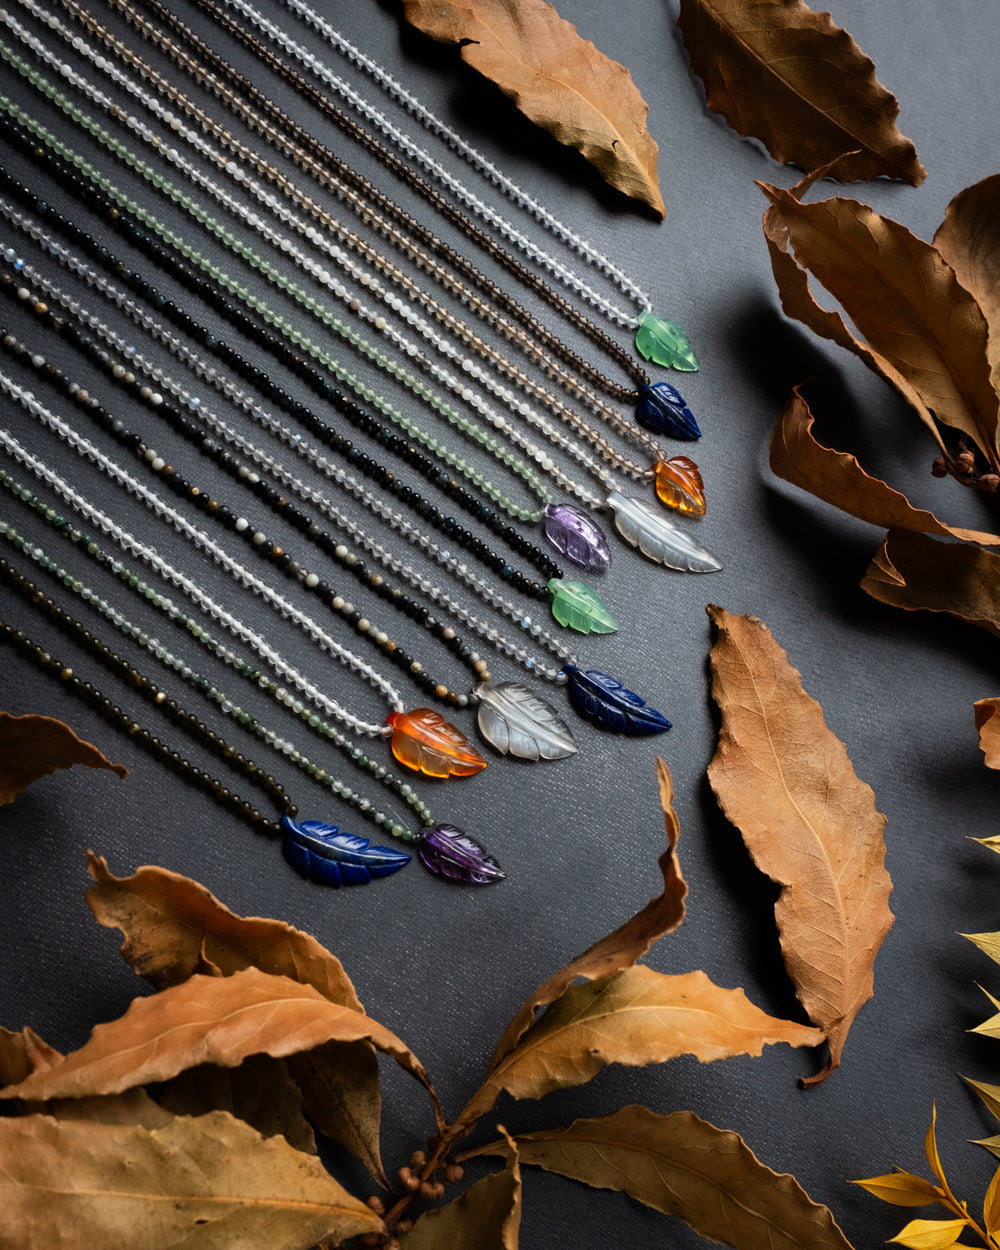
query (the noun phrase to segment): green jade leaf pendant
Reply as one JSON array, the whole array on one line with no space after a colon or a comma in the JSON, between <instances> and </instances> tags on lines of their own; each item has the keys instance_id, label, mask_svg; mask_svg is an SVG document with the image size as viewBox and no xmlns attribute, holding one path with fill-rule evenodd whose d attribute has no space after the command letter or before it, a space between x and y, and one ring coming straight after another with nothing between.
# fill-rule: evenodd
<instances>
[{"instance_id":1,"label":"green jade leaf pendant","mask_svg":"<svg viewBox=\"0 0 1000 1250\"><path fill-rule=\"evenodd\" d=\"M681 371L697 371L698 362L684 333L676 323L647 311L640 314L635 339L636 349L643 358L665 367L671 367Z\"/></svg>"},{"instance_id":2,"label":"green jade leaf pendant","mask_svg":"<svg viewBox=\"0 0 1000 1250\"><path fill-rule=\"evenodd\" d=\"M604 634L617 632L618 623L601 597L582 582L569 582L553 577L546 586L553 597L551 606L552 614L559 624L585 634L595 633Z\"/></svg>"}]
</instances>

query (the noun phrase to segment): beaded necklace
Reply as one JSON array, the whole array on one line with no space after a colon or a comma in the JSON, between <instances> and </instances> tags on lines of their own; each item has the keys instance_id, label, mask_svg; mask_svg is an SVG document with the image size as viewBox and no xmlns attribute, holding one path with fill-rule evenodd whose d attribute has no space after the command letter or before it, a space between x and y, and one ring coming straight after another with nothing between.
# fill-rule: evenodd
<instances>
[{"instance_id":1,"label":"beaded necklace","mask_svg":"<svg viewBox=\"0 0 1000 1250\"><path fill-rule=\"evenodd\" d=\"M263 451L175 381L164 370L146 360L138 349L47 279L9 247L0 247L0 254L20 277L32 282L48 300L58 303L78 326L85 325L129 362L116 365L105 352L94 357L113 377L157 410L163 399L139 382L133 371L140 372L174 395L185 411L202 423L205 430L240 451L281 485L317 507L378 562L400 576L455 618L534 674L550 681L565 682L559 670L539 662L524 648L508 640L373 539L320 492L294 476L271 455ZM434 543L343 469L335 467L299 435L279 423L234 382L206 364L123 293L0 199L0 214L40 243L47 252L101 293L258 424L316 467L329 481L346 490L403 537L426 553L491 607L503 613L562 662L573 661L570 651L526 614L447 551ZM10 282L0 273L0 288L38 314L67 335L66 322L32 301L30 290ZM360 579L364 566L349 549L335 547L333 556ZM255 473L229 463L232 470L255 486ZM464 706L467 697L459 695L455 701ZM83 335L78 328L72 337Z\"/></svg>"},{"instance_id":2,"label":"beaded necklace","mask_svg":"<svg viewBox=\"0 0 1000 1250\"><path fill-rule=\"evenodd\" d=\"M529 312L512 299L504 300L504 309L542 339L548 349L568 363L600 391L621 402L636 402L638 390L649 383L644 370L614 341L567 300L475 224L414 170L411 163L393 154L333 103L328 92L312 85L209 0L194 0L197 6L347 135L359 144L473 242L555 310L622 370L632 386L615 384L565 346L557 337L538 325ZM183 68L197 74L218 93L218 83L227 83L230 94L250 103L284 132L286 145L289 136L334 171L338 179L390 217L432 251L443 258L493 299L498 290L453 250L397 207L392 201L306 133L300 125L280 110L259 88L200 40L182 20L157 0L146 0L146 5L163 27L168 27L211 68L195 70L189 56ZM663 341L669 355L658 363L686 362L687 367L698 367L681 331L670 323L664 323ZM109 0L138 29L141 20L128 0ZM146 22L144 33L158 43L156 29Z\"/></svg>"},{"instance_id":3,"label":"beaded necklace","mask_svg":"<svg viewBox=\"0 0 1000 1250\"><path fill-rule=\"evenodd\" d=\"M533 468L475 421L465 416L406 368L396 364L301 287L245 243L241 236L221 223L157 171L128 150L19 57L0 44L0 54L34 86L117 157L211 232L227 249L248 262L267 282L294 300L311 317L363 354L524 482L532 494L544 504L552 501L547 489ZM443 463L467 478L505 511L523 520L540 521L541 511L520 506L438 438L429 434L350 372L327 351L209 259L126 194L96 168L5 97L0 97L0 106L79 171L111 201L164 240L172 252L182 256L307 353Z\"/></svg>"},{"instance_id":4,"label":"beaded necklace","mask_svg":"<svg viewBox=\"0 0 1000 1250\"><path fill-rule=\"evenodd\" d=\"M94 203L107 215L112 226L157 259L162 255L143 228L134 225L131 214L161 233L173 247L192 259L217 282L235 294L245 305L266 309L266 305L156 221L152 215L112 189L114 204L124 204L128 212L109 207L103 193L109 182L82 158L71 155L71 167L65 167L60 156L45 156L37 143L15 126L13 135L36 162L44 163L75 184L78 194ZM653 561L682 571L707 572L722 568L714 556L648 503L612 490L604 504L612 514L619 534ZM560 550L569 551L570 540L581 542L588 551L604 543L603 535L585 515L567 505L559 505L547 518L546 532ZM182 265L171 263L172 273L216 305L227 319L245 322L211 284L195 279ZM0 106L26 124L31 132L60 154L70 153L68 148L1 95ZM285 320L271 313L271 319L284 335L325 363L330 357ZM489 493L492 489L481 474L446 450L437 440L425 436L425 446L450 463L460 463L471 481ZM298 375L319 390L328 384L298 356L291 352L289 361ZM257 343L281 357L280 339L258 328L255 333ZM31 199L48 214L50 206L16 183L11 188L20 199ZM501 497L501 505L525 519L538 519L540 514L528 514ZM598 616L607 610L594 593L585 587L583 598L597 601ZM164 310L181 323L188 315L165 304ZM82 184L72 169L81 168L89 181ZM98 253L106 251L101 245L94 245ZM514 461L513 452L505 456ZM676 488L667 482L670 492Z\"/></svg>"},{"instance_id":5,"label":"beaded necklace","mask_svg":"<svg viewBox=\"0 0 1000 1250\"><path fill-rule=\"evenodd\" d=\"M601 456L633 476L649 477L649 470L635 465L553 393L531 379L357 235L352 233L277 169L231 135L170 81L85 13L76 13L91 34L113 52L115 60L102 56L33 0L19 0L21 6L44 21L48 31L54 31L169 127L171 140L178 134L201 155L210 160L284 223L291 226L311 247L317 249L434 346L437 351L460 366L464 375L482 385L520 416L574 456L603 482L609 477L573 443L552 432L551 424L493 379L493 375L439 334L434 325L440 324L468 350L485 360L493 371L509 379L594 446ZM646 431L628 423L596 394L562 374L563 385L619 432L659 458L662 452ZM25 45L95 99L100 96L8 15L7 26ZM419 316L414 307L382 286L371 270L377 271L432 315L430 322ZM321 230L296 217L276 199L274 187L321 225ZM384 318L353 300L351 310L379 329ZM361 270L342 248L331 243L329 234L368 261L369 270ZM180 112L171 112L148 93L151 85ZM128 78L118 67L123 61L141 75L141 84ZM674 432L692 436L690 413ZM122 111L101 96L100 102L121 121ZM411 360L423 367L421 354L414 349L406 349ZM214 149L201 137L208 132L225 152ZM257 171L266 186L249 176L245 166ZM518 333L509 323L503 324L505 337ZM197 131L184 124L187 117L198 123ZM466 289L461 296L466 302L475 297ZM576 486L568 479L562 484L572 491Z\"/></svg>"},{"instance_id":6,"label":"beaded necklace","mask_svg":"<svg viewBox=\"0 0 1000 1250\"><path fill-rule=\"evenodd\" d=\"M638 314L652 312L653 302L637 283L591 244L565 226L554 214L522 189L374 61L301 0L280 0L354 67L364 72L396 103L504 195L576 255L584 259L591 270L602 274L638 309ZM582 278L546 254L505 221L413 143L406 140L404 151L438 181L443 181L463 203L526 254L618 326L637 330L639 315L624 311L593 290ZM343 91L337 78L317 66L319 75L334 89L343 94L364 117L382 129L380 116L354 93ZM289 43L288 50L304 63L314 60L306 50L293 50ZM228 0L249 17L249 6L238 0ZM251 18L255 25L263 21L258 14Z\"/></svg>"},{"instance_id":7,"label":"beaded necklace","mask_svg":"<svg viewBox=\"0 0 1000 1250\"><path fill-rule=\"evenodd\" d=\"M412 857L387 846L371 846L368 840L319 821L294 821L298 811L279 782L186 710L176 700L105 645L22 574L0 558L0 579L37 607L148 700L193 734L205 747L265 788L281 813L280 824L267 819L260 810L170 748L85 681L18 630L0 619L0 633L41 668L57 671L61 680L105 716L171 767L262 832L282 833L285 856L308 879L337 887L343 884L364 884L402 869ZM465 884L488 885L505 877L498 863L474 838L450 825L433 825L416 832L406 828L246 713L232 705L229 711L242 724L325 787L391 835L414 847L422 864L435 875ZM229 703L213 684L154 642L163 662L221 706ZM65 583L71 576L38 550L35 562ZM141 632L108 604L105 615L119 623L123 633L135 639ZM80 596L87 602L106 602L83 585ZM357 748L357 759L374 773L377 767ZM418 801L409 803L420 814L430 812ZM0 533L10 538L10 527L0 522Z\"/></svg>"},{"instance_id":8,"label":"beaded necklace","mask_svg":"<svg viewBox=\"0 0 1000 1250\"><path fill-rule=\"evenodd\" d=\"M599 508L612 477L602 463L589 454L579 440L568 435L448 343L431 322L417 315L413 308L392 296L377 280L364 272L322 234L278 204L272 191L248 176L243 166L210 145L178 115L170 114L148 93L149 71L145 71L142 86L131 80L110 61L100 58L103 71L171 129L166 140L122 109L8 17L8 27L58 74L130 129L166 161L291 260L301 270L350 307L351 312L391 341L406 359L468 405L566 491L592 507ZM178 136L225 172L242 192L250 194L311 245L362 284L363 290L381 300L388 310L396 312L447 359L455 361L462 369L461 379L428 358L408 337L394 328L384 315L359 300L320 262L195 168L174 146ZM468 381L475 380L512 413L529 424L581 465L605 490L600 496L571 476L473 390ZM595 447L607 462L633 479L654 481L655 470L631 460L568 408L563 413L581 439ZM660 461L664 455L646 431L633 429L633 437ZM75 39L74 49L96 61L96 54L83 39ZM128 162L147 178L151 172ZM5 55L19 69L18 62Z\"/></svg>"},{"instance_id":9,"label":"beaded necklace","mask_svg":"<svg viewBox=\"0 0 1000 1250\"><path fill-rule=\"evenodd\" d=\"M306 614L255 575L188 520L124 470L11 379L0 374L0 388L22 405L39 422L51 430L80 456L91 461L105 476L121 485L238 581L283 617L290 620L315 643L379 692L391 709L384 725L365 722L335 703L337 717L361 733L389 738L392 753L400 763L435 777L469 777L487 767L487 761L454 726L429 707L408 710L401 696L387 678L337 641ZM0 441L8 451L39 476L35 459L5 431L0 429ZM85 501L63 484L60 493L82 512ZM411 674L419 681L425 677L419 660L411 664ZM345 604L345 610L355 611L353 604Z\"/></svg>"}]
</instances>

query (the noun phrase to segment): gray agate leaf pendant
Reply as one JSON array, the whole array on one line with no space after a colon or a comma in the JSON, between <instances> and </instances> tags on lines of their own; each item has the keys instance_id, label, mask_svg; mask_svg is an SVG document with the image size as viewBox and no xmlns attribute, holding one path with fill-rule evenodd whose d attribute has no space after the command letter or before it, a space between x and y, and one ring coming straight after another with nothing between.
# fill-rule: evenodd
<instances>
[{"instance_id":1,"label":"gray agate leaf pendant","mask_svg":"<svg viewBox=\"0 0 1000 1250\"><path fill-rule=\"evenodd\" d=\"M545 537L556 550L572 563L582 568L601 572L611 564L611 552L606 535L593 519L578 507L568 503L556 503L548 506L545 511L543 526Z\"/></svg>"},{"instance_id":2,"label":"gray agate leaf pendant","mask_svg":"<svg viewBox=\"0 0 1000 1250\"><path fill-rule=\"evenodd\" d=\"M623 537L650 559L675 570L700 573L718 571L723 567L713 554L697 543L680 527L664 516L661 510L643 500L627 497L615 490L606 501L608 507L612 510L616 527Z\"/></svg>"},{"instance_id":3,"label":"gray agate leaf pendant","mask_svg":"<svg viewBox=\"0 0 1000 1250\"><path fill-rule=\"evenodd\" d=\"M474 693L479 700L478 726L485 739L501 753L532 761L563 759L577 752L577 746L569 727L548 703L517 683L511 682L477 684Z\"/></svg>"}]
</instances>

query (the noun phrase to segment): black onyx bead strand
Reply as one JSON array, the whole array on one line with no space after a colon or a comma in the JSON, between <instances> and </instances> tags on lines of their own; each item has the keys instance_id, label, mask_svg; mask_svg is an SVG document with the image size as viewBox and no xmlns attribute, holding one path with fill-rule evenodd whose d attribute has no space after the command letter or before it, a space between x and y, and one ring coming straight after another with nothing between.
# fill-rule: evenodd
<instances>
[{"instance_id":1,"label":"black onyx bead strand","mask_svg":"<svg viewBox=\"0 0 1000 1250\"><path fill-rule=\"evenodd\" d=\"M90 632L0 556L0 579L76 638L80 645L146 700L223 761L264 790L281 813L294 818L298 809L279 782L211 729ZM277 835L281 832L279 823L268 818L259 808L173 749L85 680L20 630L0 619L1 638L42 669L57 675L76 695L167 766L261 832Z\"/></svg>"},{"instance_id":2,"label":"black onyx bead strand","mask_svg":"<svg viewBox=\"0 0 1000 1250\"><path fill-rule=\"evenodd\" d=\"M414 443L371 416L285 342L230 301L209 281L166 253L147 231L108 201L59 157L43 151L22 128L0 116L0 133L8 135L95 209L121 234L219 312L239 332L276 357L360 431L398 457L538 569L546 581L531 580L471 531L466 529L310 410L276 382L268 371L248 359L161 292L89 234L0 167L0 186L71 240L79 249L113 273L131 292L213 354L351 465L415 512L426 523L434 525L508 584L537 601L548 602L547 580L563 576L558 564L490 506L474 495Z\"/></svg>"}]
</instances>

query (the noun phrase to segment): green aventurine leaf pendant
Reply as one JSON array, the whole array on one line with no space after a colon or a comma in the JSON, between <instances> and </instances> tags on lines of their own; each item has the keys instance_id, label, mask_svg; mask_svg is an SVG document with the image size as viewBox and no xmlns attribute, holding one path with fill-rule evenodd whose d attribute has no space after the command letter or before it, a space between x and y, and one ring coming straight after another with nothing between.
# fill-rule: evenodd
<instances>
[{"instance_id":1,"label":"green aventurine leaf pendant","mask_svg":"<svg viewBox=\"0 0 1000 1250\"><path fill-rule=\"evenodd\" d=\"M671 367L681 371L694 371L698 369L698 362L684 333L677 324L647 311L640 314L635 339L636 348L642 357L664 367Z\"/></svg>"},{"instance_id":2,"label":"green aventurine leaf pendant","mask_svg":"<svg viewBox=\"0 0 1000 1250\"><path fill-rule=\"evenodd\" d=\"M583 634L595 633L604 634L618 631L618 623L601 597L581 582L569 582L554 578L548 582L547 587L553 597L551 608L554 617L558 623Z\"/></svg>"}]
</instances>

